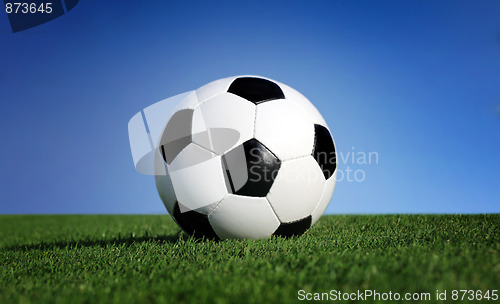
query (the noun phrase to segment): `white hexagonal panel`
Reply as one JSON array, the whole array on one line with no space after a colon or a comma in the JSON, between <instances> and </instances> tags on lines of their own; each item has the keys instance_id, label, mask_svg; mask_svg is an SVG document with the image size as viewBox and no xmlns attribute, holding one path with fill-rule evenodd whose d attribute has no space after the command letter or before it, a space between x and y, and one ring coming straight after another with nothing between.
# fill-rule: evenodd
<instances>
[{"instance_id":1,"label":"white hexagonal panel","mask_svg":"<svg viewBox=\"0 0 500 304\"><path fill-rule=\"evenodd\" d=\"M334 191L336 180L337 171L334 172L334 173L326 182L323 193L319 202L312 214L312 224L316 223L318 220L320 218L327 208L331 200L332 195Z\"/></svg>"},{"instance_id":2,"label":"white hexagonal panel","mask_svg":"<svg viewBox=\"0 0 500 304\"><path fill-rule=\"evenodd\" d=\"M215 153L221 155L244 142L253 137L255 113L255 105L247 100L230 93L223 93L208 100L195 109L193 116L193 141Z\"/></svg>"},{"instance_id":3,"label":"white hexagonal panel","mask_svg":"<svg viewBox=\"0 0 500 304\"><path fill-rule=\"evenodd\" d=\"M196 93L198 100L202 103L211 98L221 93L227 92L228 89L233 80L238 77L228 77L211 82L201 87L196 90Z\"/></svg>"},{"instance_id":4,"label":"white hexagonal panel","mask_svg":"<svg viewBox=\"0 0 500 304\"><path fill-rule=\"evenodd\" d=\"M279 99L262 103L257 106L255 125L255 137L274 153L281 161L308 155L312 153L314 140L314 125L304 111L297 104L285 99Z\"/></svg>"},{"instance_id":5,"label":"white hexagonal panel","mask_svg":"<svg viewBox=\"0 0 500 304\"><path fill-rule=\"evenodd\" d=\"M320 113L312 103L304 96L299 92L291 87L281 83L278 83L284 93L286 100L290 99L291 100L302 108L309 116L313 123L322 125L328 128L326 123L324 119Z\"/></svg>"},{"instance_id":6,"label":"white hexagonal panel","mask_svg":"<svg viewBox=\"0 0 500 304\"><path fill-rule=\"evenodd\" d=\"M308 156L301 158L295 159L283 162L267 197L273 209L281 222L290 222L298 220L311 215L318 203L323 193L325 182L324 176L319 166L312 156Z\"/></svg>"},{"instance_id":7,"label":"white hexagonal panel","mask_svg":"<svg viewBox=\"0 0 500 304\"><path fill-rule=\"evenodd\" d=\"M186 209L181 211L195 210L200 213L207 214L216 204L220 202L228 192L226 186L222 168L220 156L216 156L212 153L192 143L179 153L172 163L168 168L177 199Z\"/></svg>"},{"instance_id":8,"label":"white hexagonal panel","mask_svg":"<svg viewBox=\"0 0 500 304\"><path fill-rule=\"evenodd\" d=\"M240 238L260 239L269 238L278 227L280 223L270 206L266 198L248 197L229 194L219 204L208 216L209 222L218 236L223 239L234 238Z\"/></svg>"}]
</instances>

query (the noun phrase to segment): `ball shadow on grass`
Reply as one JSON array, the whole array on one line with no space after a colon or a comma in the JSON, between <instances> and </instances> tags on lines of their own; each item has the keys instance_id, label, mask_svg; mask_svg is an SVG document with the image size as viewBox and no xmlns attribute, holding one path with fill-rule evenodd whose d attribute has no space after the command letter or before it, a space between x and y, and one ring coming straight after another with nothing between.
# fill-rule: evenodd
<instances>
[{"instance_id":1,"label":"ball shadow on grass","mask_svg":"<svg viewBox=\"0 0 500 304\"><path fill-rule=\"evenodd\" d=\"M19 251L24 252L34 250L68 249L82 248L87 247L101 247L105 248L111 246L130 246L139 243L157 243L155 244L167 243L172 244L184 240L193 238L180 231L178 233L170 235L161 235L149 236L147 232L144 236L135 237L133 233L130 233L125 236L118 234L118 236L110 239L93 239L89 236L83 239L76 240L44 242L18 245L0 248L0 250L11 251ZM194 239L194 241L204 241L202 240Z\"/></svg>"}]
</instances>

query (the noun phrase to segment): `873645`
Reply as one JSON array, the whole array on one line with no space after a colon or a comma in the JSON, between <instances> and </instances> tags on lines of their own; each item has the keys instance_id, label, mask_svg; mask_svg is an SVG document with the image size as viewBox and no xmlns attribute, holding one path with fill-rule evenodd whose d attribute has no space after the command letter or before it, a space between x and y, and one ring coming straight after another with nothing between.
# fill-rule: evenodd
<instances>
[{"instance_id":1,"label":"873645","mask_svg":"<svg viewBox=\"0 0 500 304\"><path fill-rule=\"evenodd\" d=\"M51 14L53 10L52 9L52 2L41 3L39 4L35 3L19 2L6 2L5 5L5 10L7 14L34 14L38 13L45 14Z\"/></svg>"}]
</instances>

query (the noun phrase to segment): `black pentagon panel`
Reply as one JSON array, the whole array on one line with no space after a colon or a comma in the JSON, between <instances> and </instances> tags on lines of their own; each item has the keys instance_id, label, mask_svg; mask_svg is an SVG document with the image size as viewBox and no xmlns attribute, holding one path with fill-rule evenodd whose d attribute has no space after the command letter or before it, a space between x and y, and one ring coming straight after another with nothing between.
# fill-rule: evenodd
<instances>
[{"instance_id":1,"label":"black pentagon panel","mask_svg":"<svg viewBox=\"0 0 500 304\"><path fill-rule=\"evenodd\" d=\"M252 77L245 77L241 78L238 78L233 81L228 90L229 93L232 93L248 100L254 103L254 104L258 104L267 101L278 99L285 99L284 95L280 87L275 83L265 79Z\"/></svg>"},{"instance_id":2,"label":"black pentagon panel","mask_svg":"<svg viewBox=\"0 0 500 304\"><path fill-rule=\"evenodd\" d=\"M191 131L192 127L192 119L194 110L190 109L184 109L175 113L170 119L160 140L160 152L164 160L167 164L171 164L177 155L187 146L191 143L192 139Z\"/></svg>"},{"instance_id":3,"label":"black pentagon panel","mask_svg":"<svg viewBox=\"0 0 500 304\"><path fill-rule=\"evenodd\" d=\"M312 216L308 216L308 217L302 219L294 222L286 223L282 223L278 228L273 234L275 236L286 237L299 236L301 235L311 227L312 220Z\"/></svg>"},{"instance_id":4,"label":"black pentagon panel","mask_svg":"<svg viewBox=\"0 0 500 304\"><path fill-rule=\"evenodd\" d=\"M336 169L336 157L335 148L334 144L333 139L328 129L323 126L315 124L315 134L314 147L312 155L317 162L321 168L326 179L330 178L334 173Z\"/></svg>"},{"instance_id":5,"label":"black pentagon panel","mask_svg":"<svg viewBox=\"0 0 500 304\"><path fill-rule=\"evenodd\" d=\"M178 202L176 202L174 208L174 212L173 216L178 225L188 234L198 238L214 239L218 240L219 239L215 232L210 224L207 216L192 210L191 211L183 212L181 213Z\"/></svg>"},{"instance_id":6,"label":"black pentagon panel","mask_svg":"<svg viewBox=\"0 0 500 304\"><path fill-rule=\"evenodd\" d=\"M257 197L265 197L268 193L272 185L281 165L280 160L266 147L255 138L247 141L241 145L228 152L221 158L224 170L228 192L239 195Z\"/></svg>"}]
</instances>

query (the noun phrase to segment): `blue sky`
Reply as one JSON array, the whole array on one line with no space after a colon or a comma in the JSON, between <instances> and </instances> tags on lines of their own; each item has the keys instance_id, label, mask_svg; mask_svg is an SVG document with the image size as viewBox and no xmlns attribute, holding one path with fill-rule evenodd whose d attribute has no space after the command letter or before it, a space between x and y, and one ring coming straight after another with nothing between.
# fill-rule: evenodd
<instances>
[{"instance_id":1,"label":"blue sky","mask_svg":"<svg viewBox=\"0 0 500 304\"><path fill-rule=\"evenodd\" d=\"M349 161L339 163L339 170L356 172L364 181L339 180L327 213L475 213L500 211L500 159L500 1L248 1L218 2L210 1L165 3L161 1L102 2L82 0L70 13L40 26L12 34L6 13L0 13L0 64L2 167L0 174L0 213L166 213L151 177L138 174L134 168L128 143L127 124L133 114L156 101L194 89L213 80L234 75L255 74L272 78L296 88L314 103L329 124L339 151L345 159L351 153L377 152L378 163L365 164Z\"/></svg>"}]
</instances>

